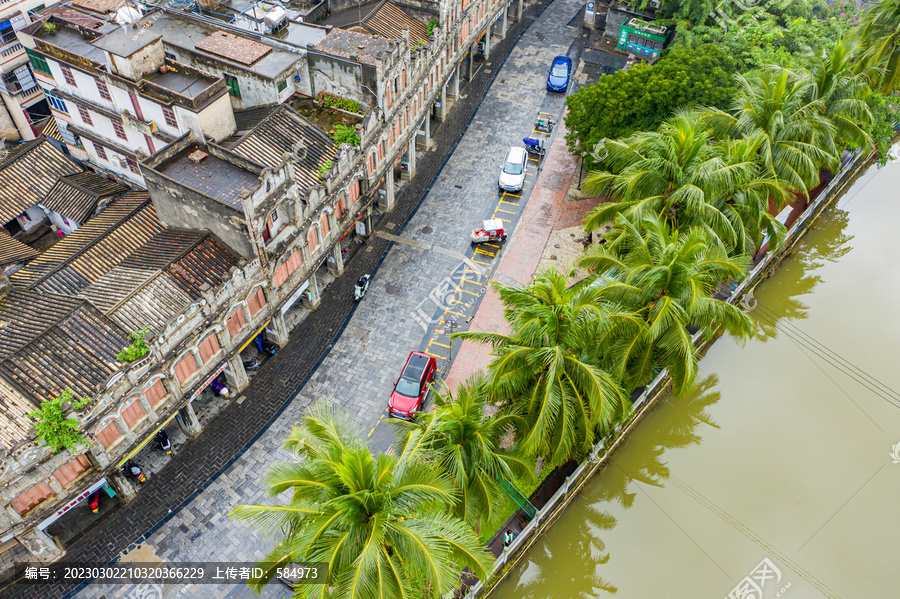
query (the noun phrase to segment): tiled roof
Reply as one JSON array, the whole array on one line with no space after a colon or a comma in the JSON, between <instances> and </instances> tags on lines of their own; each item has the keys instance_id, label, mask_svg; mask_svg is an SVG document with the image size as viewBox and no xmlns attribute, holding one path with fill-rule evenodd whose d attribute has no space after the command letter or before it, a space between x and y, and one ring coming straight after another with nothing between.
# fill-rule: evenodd
<instances>
[{"instance_id":1,"label":"tiled roof","mask_svg":"<svg viewBox=\"0 0 900 599\"><path fill-rule=\"evenodd\" d=\"M387 1L362 21L363 26L373 33L386 38L401 39L403 27L409 27L409 39L413 45L420 40L427 41L428 37L426 26L420 21L409 15L397 5Z\"/></svg>"},{"instance_id":2,"label":"tiled roof","mask_svg":"<svg viewBox=\"0 0 900 599\"><path fill-rule=\"evenodd\" d=\"M216 31L195 45L195 48L236 62L245 65L252 65L263 57L272 52L273 48L264 44L242 37L222 31Z\"/></svg>"},{"instance_id":3,"label":"tiled roof","mask_svg":"<svg viewBox=\"0 0 900 599\"><path fill-rule=\"evenodd\" d=\"M90 172L84 172L61 178L51 190L41 204L47 208L57 212L78 223L83 223L93 212L97 204L101 198L124 193L129 190L115 182Z\"/></svg>"},{"instance_id":4,"label":"tiled roof","mask_svg":"<svg viewBox=\"0 0 900 599\"><path fill-rule=\"evenodd\" d=\"M26 439L30 428L35 422L27 418L27 414L34 410L34 405L29 402L23 400L17 395L4 392L4 388L0 384L0 449L8 450Z\"/></svg>"},{"instance_id":5,"label":"tiled roof","mask_svg":"<svg viewBox=\"0 0 900 599\"><path fill-rule=\"evenodd\" d=\"M390 41L384 37L335 28L330 31L322 41L312 48L316 51L346 59L353 57L362 64L376 66L376 56L382 53L387 53L391 51Z\"/></svg>"},{"instance_id":6,"label":"tiled roof","mask_svg":"<svg viewBox=\"0 0 900 599\"><path fill-rule=\"evenodd\" d=\"M42 135L48 138L54 139L61 142L63 141L62 136L59 130L58 125L55 118L51 117L48 118L42 131Z\"/></svg>"},{"instance_id":7,"label":"tiled roof","mask_svg":"<svg viewBox=\"0 0 900 599\"><path fill-rule=\"evenodd\" d=\"M281 105L240 140L232 149L235 153L273 168L281 163L283 155L287 152L294 156L295 176L299 186L303 192L321 183L318 176L318 168L334 159L336 150L333 140L324 132L286 105ZM297 152L298 144L303 144L299 156Z\"/></svg>"},{"instance_id":8,"label":"tiled roof","mask_svg":"<svg viewBox=\"0 0 900 599\"><path fill-rule=\"evenodd\" d=\"M43 199L60 177L81 172L81 168L46 138L40 138L18 151L14 152L0 164L0 179L3 183L0 187L0 223L6 223Z\"/></svg>"},{"instance_id":9,"label":"tiled roof","mask_svg":"<svg viewBox=\"0 0 900 599\"><path fill-rule=\"evenodd\" d=\"M0 376L38 406L43 399L56 396L68 386L78 396L94 396L98 385L104 382L117 368L115 355L130 342L124 332L83 300L11 289L0 301L0 323L6 323L9 334L0 331Z\"/></svg>"},{"instance_id":10,"label":"tiled roof","mask_svg":"<svg viewBox=\"0 0 900 599\"><path fill-rule=\"evenodd\" d=\"M83 8L100 14L104 14L115 11L126 3L124 0L73 0L72 4L77 7Z\"/></svg>"},{"instance_id":11,"label":"tiled roof","mask_svg":"<svg viewBox=\"0 0 900 599\"><path fill-rule=\"evenodd\" d=\"M47 12L43 13L52 15L56 18L93 30L98 29L104 25L105 21L96 18L80 11L64 6L57 5L50 8Z\"/></svg>"},{"instance_id":12,"label":"tiled roof","mask_svg":"<svg viewBox=\"0 0 900 599\"><path fill-rule=\"evenodd\" d=\"M21 287L74 296L97 280L162 229L154 208L146 191L128 193L110 203L107 208L25 267L10 277L13 283Z\"/></svg>"},{"instance_id":13,"label":"tiled roof","mask_svg":"<svg viewBox=\"0 0 900 599\"><path fill-rule=\"evenodd\" d=\"M39 252L32 248L13 238L5 232L0 231L0 269L13 264L18 264L26 262L38 256Z\"/></svg>"},{"instance_id":14,"label":"tiled roof","mask_svg":"<svg viewBox=\"0 0 900 599\"><path fill-rule=\"evenodd\" d=\"M155 332L160 332L168 322L188 305L201 297L200 287L206 282L214 289L221 285L221 277L237 264L238 260L227 248L206 232L174 229L165 229L87 289L82 295L126 330L136 330L146 325Z\"/></svg>"},{"instance_id":15,"label":"tiled roof","mask_svg":"<svg viewBox=\"0 0 900 599\"><path fill-rule=\"evenodd\" d=\"M278 104L267 104L245 109L234 110L234 114L237 132L245 132L256 126L266 118L270 116L280 105Z\"/></svg>"}]
</instances>

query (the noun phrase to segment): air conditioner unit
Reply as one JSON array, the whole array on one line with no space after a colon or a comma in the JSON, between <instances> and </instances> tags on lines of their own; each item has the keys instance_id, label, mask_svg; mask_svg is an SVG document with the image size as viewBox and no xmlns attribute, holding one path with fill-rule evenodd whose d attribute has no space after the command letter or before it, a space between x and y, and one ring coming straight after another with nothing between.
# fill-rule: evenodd
<instances>
[{"instance_id":1,"label":"air conditioner unit","mask_svg":"<svg viewBox=\"0 0 900 599\"><path fill-rule=\"evenodd\" d=\"M125 157L117 156L115 159L115 163L121 168L126 168L129 166Z\"/></svg>"},{"instance_id":2,"label":"air conditioner unit","mask_svg":"<svg viewBox=\"0 0 900 599\"><path fill-rule=\"evenodd\" d=\"M649 7L657 10L661 8L661 3L657 0L650 0L649 3Z\"/></svg>"}]
</instances>

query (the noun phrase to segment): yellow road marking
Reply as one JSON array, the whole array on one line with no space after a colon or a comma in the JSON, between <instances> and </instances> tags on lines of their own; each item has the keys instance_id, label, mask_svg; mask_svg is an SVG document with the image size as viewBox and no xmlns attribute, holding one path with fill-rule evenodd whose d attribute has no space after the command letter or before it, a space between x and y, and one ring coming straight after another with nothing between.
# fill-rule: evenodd
<instances>
[{"instance_id":1,"label":"yellow road marking","mask_svg":"<svg viewBox=\"0 0 900 599\"><path fill-rule=\"evenodd\" d=\"M385 411L380 417L376 423L372 428L368 434L368 437L371 437L377 427L389 412L386 408Z\"/></svg>"},{"instance_id":2,"label":"yellow road marking","mask_svg":"<svg viewBox=\"0 0 900 599\"><path fill-rule=\"evenodd\" d=\"M498 217L495 216L494 218L498 218L500 220L504 222L509 223L512 221L508 220Z\"/></svg>"},{"instance_id":3,"label":"yellow road marking","mask_svg":"<svg viewBox=\"0 0 900 599\"><path fill-rule=\"evenodd\" d=\"M504 191L502 195L503 196L508 196L512 197L521 198L522 196L520 195L522 194L518 195Z\"/></svg>"},{"instance_id":4,"label":"yellow road marking","mask_svg":"<svg viewBox=\"0 0 900 599\"><path fill-rule=\"evenodd\" d=\"M439 355L429 352L426 350L424 353L443 360L447 360L447 358L440 355Z\"/></svg>"},{"instance_id":5,"label":"yellow road marking","mask_svg":"<svg viewBox=\"0 0 900 599\"><path fill-rule=\"evenodd\" d=\"M465 315L457 312L452 311L448 309L445 309L444 313L447 314L447 313L452 314L463 317L465 317Z\"/></svg>"},{"instance_id":6,"label":"yellow road marking","mask_svg":"<svg viewBox=\"0 0 900 599\"><path fill-rule=\"evenodd\" d=\"M451 347L450 345L444 344L431 340L430 342L429 340L429 345L433 345L432 344L440 346L446 348L450 349Z\"/></svg>"},{"instance_id":7,"label":"yellow road marking","mask_svg":"<svg viewBox=\"0 0 900 599\"><path fill-rule=\"evenodd\" d=\"M529 161L540 162L540 160L536 158L531 158L529 157L528 159Z\"/></svg>"},{"instance_id":8,"label":"yellow road marking","mask_svg":"<svg viewBox=\"0 0 900 599\"><path fill-rule=\"evenodd\" d=\"M475 281L471 281L467 279L464 278L460 281L463 282L473 284L480 287L482 284ZM460 289L461 290L462 290L461 286Z\"/></svg>"},{"instance_id":9,"label":"yellow road marking","mask_svg":"<svg viewBox=\"0 0 900 599\"><path fill-rule=\"evenodd\" d=\"M501 203L503 203L515 206L519 206L519 204L514 202L509 202L501 199L501 200L498 201Z\"/></svg>"},{"instance_id":10,"label":"yellow road marking","mask_svg":"<svg viewBox=\"0 0 900 599\"><path fill-rule=\"evenodd\" d=\"M480 295L478 293L472 292L468 290L463 289L459 289L458 291L470 294L471 295L476 296Z\"/></svg>"},{"instance_id":11,"label":"yellow road marking","mask_svg":"<svg viewBox=\"0 0 900 599\"><path fill-rule=\"evenodd\" d=\"M476 263L489 266L491 265L490 263L486 263L478 261L473 259L472 261Z\"/></svg>"},{"instance_id":12,"label":"yellow road marking","mask_svg":"<svg viewBox=\"0 0 900 599\"><path fill-rule=\"evenodd\" d=\"M540 111L539 110L539 114L543 114L551 116L558 116L558 115L554 113L551 113Z\"/></svg>"},{"instance_id":13,"label":"yellow road marking","mask_svg":"<svg viewBox=\"0 0 900 599\"><path fill-rule=\"evenodd\" d=\"M479 248L475 250L475 253L477 253L489 256L493 258L495 254Z\"/></svg>"},{"instance_id":14,"label":"yellow road marking","mask_svg":"<svg viewBox=\"0 0 900 599\"><path fill-rule=\"evenodd\" d=\"M516 214L516 212L505 210L500 208L496 208L495 211L495 212L500 211L498 212L503 212L509 214Z\"/></svg>"},{"instance_id":15,"label":"yellow road marking","mask_svg":"<svg viewBox=\"0 0 900 599\"><path fill-rule=\"evenodd\" d=\"M481 245L491 246L489 247L499 248L500 246L495 244L487 243L486 242ZM467 271L472 272L474 271L470 271L468 270L470 269L466 268Z\"/></svg>"}]
</instances>

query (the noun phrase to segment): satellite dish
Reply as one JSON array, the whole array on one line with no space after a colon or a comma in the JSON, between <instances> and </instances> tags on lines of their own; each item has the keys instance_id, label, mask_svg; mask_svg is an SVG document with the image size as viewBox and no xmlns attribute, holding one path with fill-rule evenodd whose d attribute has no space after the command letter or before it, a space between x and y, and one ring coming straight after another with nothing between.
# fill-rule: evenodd
<instances>
[{"instance_id":1,"label":"satellite dish","mask_svg":"<svg viewBox=\"0 0 900 599\"><path fill-rule=\"evenodd\" d=\"M129 6L123 6L116 12L115 20L117 24L123 25L131 23L141 18L142 16L141 12L136 8Z\"/></svg>"}]
</instances>

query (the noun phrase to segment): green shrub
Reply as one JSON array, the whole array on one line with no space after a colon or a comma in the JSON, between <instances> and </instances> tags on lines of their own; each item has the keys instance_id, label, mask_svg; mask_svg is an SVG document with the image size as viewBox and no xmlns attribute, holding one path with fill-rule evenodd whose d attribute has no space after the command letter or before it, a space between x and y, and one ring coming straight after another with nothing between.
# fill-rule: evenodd
<instances>
[{"instance_id":1,"label":"green shrub","mask_svg":"<svg viewBox=\"0 0 900 599\"><path fill-rule=\"evenodd\" d=\"M360 137L355 132L353 127L337 124L331 134L331 135L336 145L339 146L344 143L348 143L355 146L358 146L360 142Z\"/></svg>"},{"instance_id":2,"label":"green shrub","mask_svg":"<svg viewBox=\"0 0 900 599\"><path fill-rule=\"evenodd\" d=\"M437 19L431 18L426 25L426 32L429 39L431 38L432 34L435 29L439 28L439 24Z\"/></svg>"},{"instance_id":3,"label":"green shrub","mask_svg":"<svg viewBox=\"0 0 900 599\"><path fill-rule=\"evenodd\" d=\"M328 161L320 166L319 165L318 172L318 177L321 181L325 172L330 169L332 165L332 161Z\"/></svg>"},{"instance_id":4,"label":"green shrub","mask_svg":"<svg viewBox=\"0 0 900 599\"><path fill-rule=\"evenodd\" d=\"M35 428L38 440L43 441L43 444L51 448L54 453L58 453L66 448L73 449L80 444L87 444L86 440L81 434L77 420L72 417L66 417L63 411L62 405L67 402L77 410L86 406L92 402L92 398L83 398L76 400L71 389L67 388L62 391L59 397L41 402L39 409L28 414L29 418L35 420Z\"/></svg>"},{"instance_id":5,"label":"green shrub","mask_svg":"<svg viewBox=\"0 0 900 599\"><path fill-rule=\"evenodd\" d=\"M328 108L337 108L345 111L359 114L363 113L362 107L357 101L339 96L328 92L320 92L315 97L315 102L321 106Z\"/></svg>"},{"instance_id":6,"label":"green shrub","mask_svg":"<svg viewBox=\"0 0 900 599\"><path fill-rule=\"evenodd\" d=\"M131 363L143 357L149 353L149 348L144 339L149 331L148 327L144 326L140 330L132 332L128 337L133 341L130 345L126 347L116 356L117 360L127 363Z\"/></svg>"}]
</instances>

